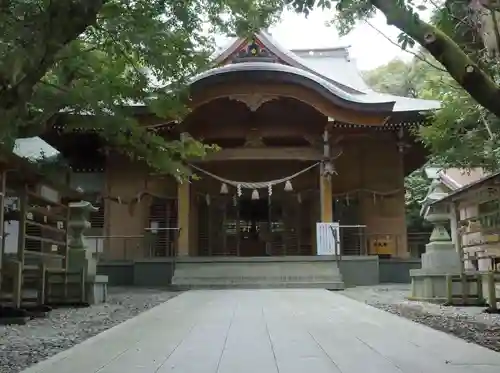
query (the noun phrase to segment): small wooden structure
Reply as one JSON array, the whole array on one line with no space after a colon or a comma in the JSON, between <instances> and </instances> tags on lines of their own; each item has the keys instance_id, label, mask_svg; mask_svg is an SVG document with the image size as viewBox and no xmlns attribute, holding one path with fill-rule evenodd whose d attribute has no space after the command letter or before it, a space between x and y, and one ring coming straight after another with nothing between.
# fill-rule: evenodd
<instances>
[{"instance_id":1,"label":"small wooden structure","mask_svg":"<svg viewBox=\"0 0 500 373\"><path fill-rule=\"evenodd\" d=\"M52 277L63 277L66 290L70 282L79 284L82 296L78 301L84 302L85 273L71 273L68 268L68 226L69 214L68 201L78 197L77 193L64 188L44 178L34 165L27 160L10 153L3 153L0 158L1 190L0 226L2 239L0 250L0 304L18 309L29 306L44 305L48 303L73 302L77 301L62 298L54 299L50 290ZM68 281L69 276L76 276L78 280Z\"/></svg>"}]
</instances>

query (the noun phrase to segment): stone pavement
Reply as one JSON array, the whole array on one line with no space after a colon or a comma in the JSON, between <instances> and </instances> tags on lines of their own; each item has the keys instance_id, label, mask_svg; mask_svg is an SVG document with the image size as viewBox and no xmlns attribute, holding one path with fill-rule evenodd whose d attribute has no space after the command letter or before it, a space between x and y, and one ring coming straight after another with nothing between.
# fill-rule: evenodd
<instances>
[{"instance_id":1,"label":"stone pavement","mask_svg":"<svg viewBox=\"0 0 500 373\"><path fill-rule=\"evenodd\" d=\"M500 373L500 354L371 307L336 293L316 289L298 290L281 290L224 290L190 291L51 358L24 371L24 373L156 373L176 372L181 373L426 373Z\"/></svg>"}]
</instances>

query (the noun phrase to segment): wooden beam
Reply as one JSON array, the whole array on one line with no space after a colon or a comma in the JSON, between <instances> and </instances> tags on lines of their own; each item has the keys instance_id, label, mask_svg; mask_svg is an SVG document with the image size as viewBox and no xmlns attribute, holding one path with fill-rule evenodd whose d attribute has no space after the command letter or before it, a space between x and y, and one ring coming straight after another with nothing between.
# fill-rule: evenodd
<instances>
[{"instance_id":1,"label":"wooden beam","mask_svg":"<svg viewBox=\"0 0 500 373\"><path fill-rule=\"evenodd\" d=\"M258 130L261 136L266 139L280 139L284 138L301 139L304 134L321 137L321 129L324 123L319 121L303 122L298 119L294 121L287 120L277 121L264 117L259 119L259 123L248 122L239 122L235 123L235 118L228 113L226 115L219 118L212 118L201 121L196 121L189 124L189 133L196 138L201 137L207 142L219 139L234 139L239 138L244 139L250 129L254 128Z\"/></svg>"},{"instance_id":2,"label":"wooden beam","mask_svg":"<svg viewBox=\"0 0 500 373\"><path fill-rule=\"evenodd\" d=\"M251 160L286 160L317 161L321 160L323 156L320 150L310 147L274 147L248 148L241 147L237 148L226 148L208 155L204 159L192 161L195 162L222 161Z\"/></svg>"},{"instance_id":3,"label":"wooden beam","mask_svg":"<svg viewBox=\"0 0 500 373\"><path fill-rule=\"evenodd\" d=\"M317 110L320 113L327 117L331 117L338 121L347 123L376 126L382 126L385 124L392 113L388 112L381 113L377 112L362 112L353 108L349 109L340 107L318 93L304 87L300 86L277 84L271 84L263 86L258 84L233 84L228 83L215 86L208 87L191 98L190 107L193 111L205 104L219 98L223 98L237 94L250 94L257 92L262 95L268 95L292 98L302 102Z\"/></svg>"}]
</instances>

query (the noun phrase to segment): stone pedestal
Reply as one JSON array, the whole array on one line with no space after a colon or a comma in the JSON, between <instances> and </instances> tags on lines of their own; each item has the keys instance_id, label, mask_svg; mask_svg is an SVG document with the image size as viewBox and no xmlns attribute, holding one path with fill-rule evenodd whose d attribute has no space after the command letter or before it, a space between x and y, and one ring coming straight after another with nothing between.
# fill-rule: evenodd
<instances>
[{"instance_id":1,"label":"stone pedestal","mask_svg":"<svg viewBox=\"0 0 500 373\"><path fill-rule=\"evenodd\" d=\"M423 205L426 212L425 219L434 224L434 229L430 237L430 241L426 246L426 251L421 257L422 268L410 270L410 274L412 285L412 292L409 299L416 300L440 303L453 302L453 298L460 294L464 300L471 299L481 291L478 288L478 283L472 282L468 282L467 276L463 272L461 259L449 234L444 226L450 215L446 205L432 204L442 197L439 190L435 190L430 192L426 199L427 205ZM465 287L463 281L460 280L465 277Z\"/></svg>"},{"instance_id":2,"label":"stone pedestal","mask_svg":"<svg viewBox=\"0 0 500 373\"><path fill-rule=\"evenodd\" d=\"M437 223L430 237L430 241L426 246L426 252L421 256L422 268L414 271L421 271L429 273L438 273L461 274L461 263L459 255L456 250L446 229L439 223Z\"/></svg>"},{"instance_id":3,"label":"stone pedestal","mask_svg":"<svg viewBox=\"0 0 500 373\"><path fill-rule=\"evenodd\" d=\"M107 284L108 280L107 276L97 275L97 260L92 254L91 248L86 247L83 237L84 231L90 227L90 223L88 220L90 213L98 210L88 202L82 201L69 204L70 212L70 220L68 225L70 238L69 245L69 272L74 273L83 272L85 279L86 302L90 304L102 303L106 301L107 293Z\"/></svg>"},{"instance_id":4,"label":"stone pedestal","mask_svg":"<svg viewBox=\"0 0 500 373\"><path fill-rule=\"evenodd\" d=\"M449 289L448 281L450 280L449 276L460 276L461 272L461 266L459 254L457 253L451 239L448 241L434 241L426 245L426 252L422 256L422 268L410 270L410 275L412 283L412 293L409 299L444 303L448 301L450 289L453 294L459 294L461 291L461 283L452 283L452 288Z\"/></svg>"}]
</instances>

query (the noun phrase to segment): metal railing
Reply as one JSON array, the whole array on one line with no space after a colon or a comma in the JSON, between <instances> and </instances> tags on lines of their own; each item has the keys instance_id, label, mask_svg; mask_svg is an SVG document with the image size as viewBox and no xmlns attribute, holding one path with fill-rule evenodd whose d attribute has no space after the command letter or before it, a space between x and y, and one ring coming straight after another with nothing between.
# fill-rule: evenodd
<instances>
[{"instance_id":1,"label":"metal railing","mask_svg":"<svg viewBox=\"0 0 500 373\"><path fill-rule=\"evenodd\" d=\"M157 258L174 258L178 256L178 240L180 229L176 228L146 228L144 234L138 235L85 236L85 240L89 248L99 261L148 259ZM334 239L340 247L339 260L344 256L384 255L385 251L391 251L397 255L401 253L403 236L395 234L369 234L365 233L366 225L340 225L338 237L336 229L332 231ZM416 235L408 235L408 249L413 257L415 255ZM428 241L428 234L424 233L419 235L418 245L423 248ZM175 231L175 234L170 235L171 239L166 241L163 235L157 234L163 230ZM390 250L387 245L391 246Z\"/></svg>"},{"instance_id":2,"label":"metal railing","mask_svg":"<svg viewBox=\"0 0 500 373\"><path fill-rule=\"evenodd\" d=\"M341 245L340 239L338 235L339 230L334 227L335 226L330 226L330 230L333 238L335 260L338 264L340 262L342 258Z\"/></svg>"},{"instance_id":3,"label":"metal railing","mask_svg":"<svg viewBox=\"0 0 500 373\"><path fill-rule=\"evenodd\" d=\"M85 239L87 246L94 256L100 261L123 260L132 260L158 258L173 258L177 257L177 246L179 228L147 228L144 235L120 235L98 236L86 236ZM164 230L171 230L176 232L167 241L157 233Z\"/></svg>"},{"instance_id":4,"label":"metal railing","mask_svg":"<svg viewBox=\"0 0 500 373\"><path fill-rule=\"evenodd\" d=\"M114 260L130 260L139 258L143 258L147 256L147 250L146 239L144 235L114 235L110 236L86 236L85 239L87 246L92 253L99 261Z\"/></svg>"},{"instance_id":5,"label":"metal railing","mask_svg":"<svg viewBox=\"0 0 500 373\"><path fill-rule=\"evenodd\" d=\"M387 233L366 233L367 225L339 225L339 237L334 236L338 233L332 229L332 233L340 246L340 256L357 256L368 255L391 256L398 256L403 254L405 236L399 234ZM421 233L411 233L406 236L407 242L407 249L412 257L418 257L420 251L424 250L431 233L423 232Z\"/></svg>"},{"instance_id":6,"label":"metal railing","mask_svg":"<svg viewBox=\"0 0 500 373\"><path fill-rule=\"evenodd\" d=\"M178 241L179 235L182 228L172 227L166 227L162 228L145 228L146 236L148 239L148 258L159 257L177 257ZM167 237L161 237L160 232L167 232L169 233Z\"/></svg>"},{"instance_id":7,"label":"metal railing","mask_svg":"<svg viewBox=\"0 0 500 373\"><path fill-rule=\"evenodd\" d=\"M341 255L353 256L366 255L367 251L366 246L366 225L340 225L339 228L340 238L339 236L340 251Z\"/></svg>"}]
</instances>

